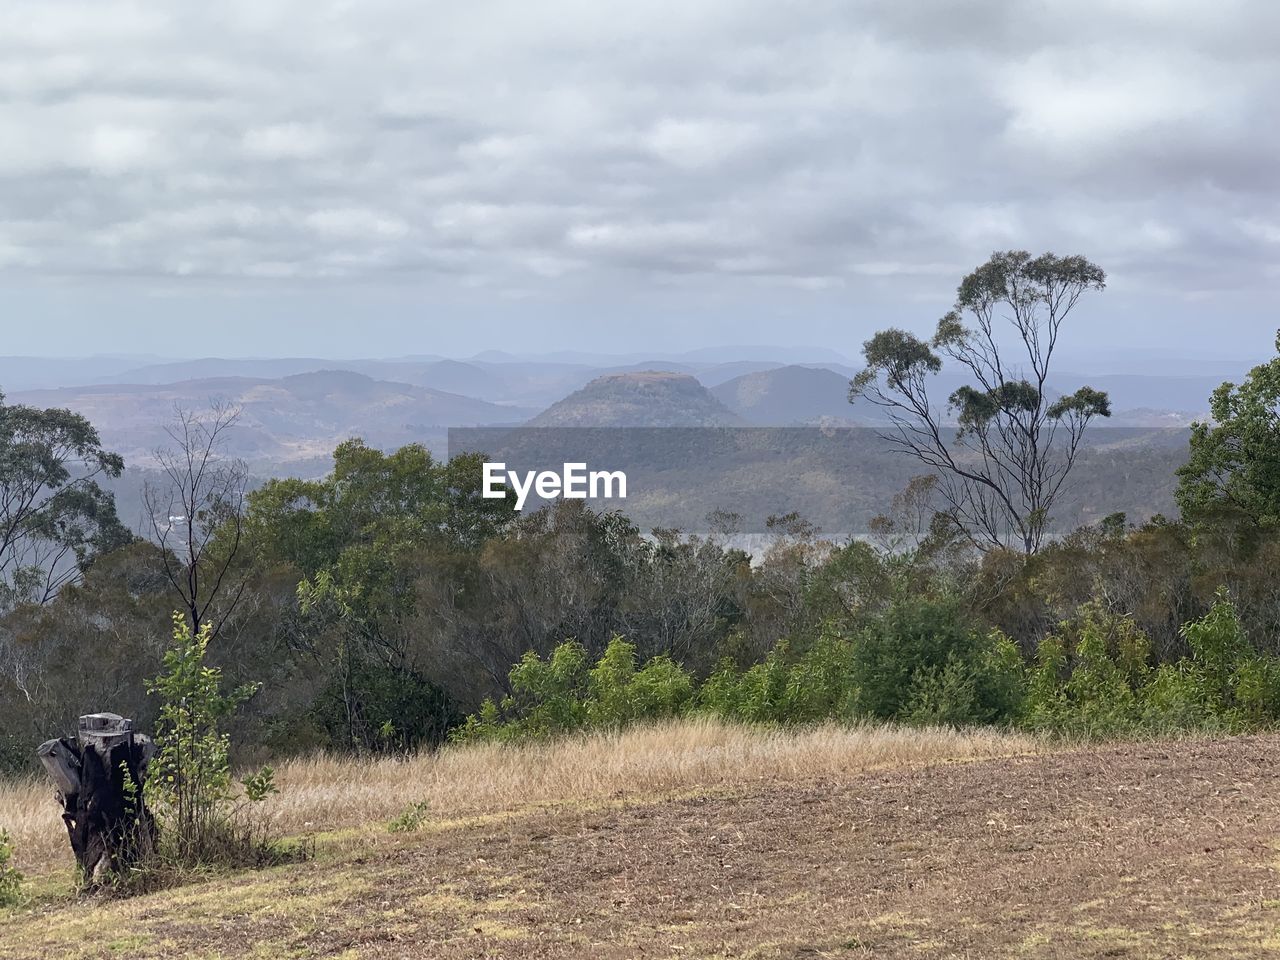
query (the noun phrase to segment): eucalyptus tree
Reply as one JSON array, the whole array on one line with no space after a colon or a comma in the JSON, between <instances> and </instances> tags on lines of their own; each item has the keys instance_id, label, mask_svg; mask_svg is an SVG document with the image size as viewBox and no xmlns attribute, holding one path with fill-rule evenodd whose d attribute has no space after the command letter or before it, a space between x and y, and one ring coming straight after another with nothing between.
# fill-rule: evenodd
<instances>
[{"instance_id":1,"label":"eucalyptus tree","mask_svg":"<svg viewBox=\"0 0 1280 960\"><path fill-rule=\"evenodd\" d=\"M117 517L113 495L99 484L100 480L119 477L124 467L122 457L103 448L98 432L85 417L67 410L6 404L0 392L0 611L22 602L46 603L64 586L78 579L94 558L133 539Z\"/></svg>"},{"instance_id":2,"label":"eucalyptus tree","mask_svg":"<svg viewBox=\"0 0 1280 960\"><path fill-rule=\"evenodd\" d=\"M863 398L883 409L888 425L880 434L891 445L936 471L944 512L978 549L1017 546L1030 555L1042 546L1054 506L1077 458L1085 429L1095 417L1111 415L1108 395L1085 385L1071 393L1054 395L1049 386L1051 366L1065 320L1086 292L1105 289L1104 270L1080 256L1031 255L1024 251L997 252L960 283L954 308L938 321L933 337L926 341L900 329L883 330L864 343L865 368L851 381L850 402ZM946 364L969 381L950 393L943 408L929 390Z\"/></svg>"}]
</instances>

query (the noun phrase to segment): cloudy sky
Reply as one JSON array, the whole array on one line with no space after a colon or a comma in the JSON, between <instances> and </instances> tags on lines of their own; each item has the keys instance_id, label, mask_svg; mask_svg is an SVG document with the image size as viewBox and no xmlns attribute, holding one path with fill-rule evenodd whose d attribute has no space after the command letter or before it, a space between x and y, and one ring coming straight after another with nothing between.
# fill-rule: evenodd
<instances>
[{"instance_id":1,"label":"cloudy sky","mask_svg":"<svg viewBox=\"0 0 1280 960\"><path fill-rule=\"evenodd\" d=\"M167 355L462 355L484 349L672 350L727 343L815 344L853 355L872 329L890 323L926 330L949 303L959 277L999 248L1082 252L1109 270L1111 288L1079 307L1075 349L1260 357L1271 348L1280 275L1279 5L1261 0L898 2L708 0L444 2L5 0L0 22L0 354L143 352Z\"/></svg>"}]
</instances>

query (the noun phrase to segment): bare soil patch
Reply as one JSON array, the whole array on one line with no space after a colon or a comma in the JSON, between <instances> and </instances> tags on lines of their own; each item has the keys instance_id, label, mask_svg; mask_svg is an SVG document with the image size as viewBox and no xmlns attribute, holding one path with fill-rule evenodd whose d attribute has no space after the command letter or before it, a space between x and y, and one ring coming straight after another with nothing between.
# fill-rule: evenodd
<instances>
[{"instance_id":1,"label":"bare soil patch","mask_svg":"<svg viewBox=\"0 0 1280 960\"><path fill-rule=\"evenodd\" d=\"M318 862L226 878L132 900L75 906L44 905L0 918L0 955L8 957L501 957L1204 958L1280 956L1280 736L1135 744L786 781L774 779L644 803L628 800L577 803L427 826L405 837L375 831L350 837Z\"/></svg>"}]
</instances>

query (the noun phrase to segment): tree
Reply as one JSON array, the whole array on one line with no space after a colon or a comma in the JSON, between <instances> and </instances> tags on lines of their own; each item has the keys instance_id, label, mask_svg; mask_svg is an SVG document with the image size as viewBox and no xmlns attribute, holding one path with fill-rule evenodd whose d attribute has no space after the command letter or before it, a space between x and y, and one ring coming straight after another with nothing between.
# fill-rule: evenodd
<instances>
[{"instance_id":1,"label":"tree","mask_svg":"<svg viewBox=\"0 0 1280 960\"><path fill-rule=\"evenodd\" d=\"M865 367L850 384L850 402L864 397L884 410L891 426L880 436L893 446L938 471L938 492L954 522L978 549L1005 547L1012 539L1029 555L1041 548L1052 510L1075 461L1084 430L1095 416L1110 416L1108 395L1086 386L1053 400L1046 388L1062 324L1085 291L1105 288L1105 272L1081 256L1058 257L1050 253L1034 258L1025 251L997 252L959 285L955 307L938 322L934 336L927 342L899 329L882 330L864 344ZM929 384L948 360L973 380L948 396L947 422L929 395Z\"/></svg>"},{"instance_id":2,"label":"tree","mask_svg":"<svg viewBox=\"0 0 1280 960\"><path fill-rule=\"evenodd\" d=\"M315 701L314 713L334 739L362 748L407 748L425 740L441 740L452 708L436 682L439 666L425 648L436 623L425 627L418 618L417 603L425 576L432 575L449 585L449 592L468 592L468 558L515 517L509 500L482 497L482 458L466 454L441 463L423 445L411 444L387 455L355 438L335 449L333 473L320 480L273 479L251 495L246 531L259 563L288 565L301 577L298 595L305 626L298 650L328 677Z\"/></svg>"},{"instance_id":3,"label":"tree","mask_svg":"<svg viewBox=\"0 0 1280 960\"><path fill-rule=\"evenodd\" d=\"M1253 368L1241 385L1225 382L1211 395L1211 422L1196 422L1192 427L1189 461L1178 471L1180 482L1175 498L1184 515L1193 520L1229 513L1257 528L1275 527L1280 521L1280 356ZM1276 333L1276 348L1280 354L1280 332Z\"/></svg>"},{"instance_id":4,"label":"tree","mask_svg":"<svg viewBox=\"0 0 1280 960\"><path fill-rule=\"evenodd\" d=\"M78 579L96 557L129 541L133 537L118 520L113 495L99 486L99 479L119 477L123 469L123 458L103 448L98 433L87 419L68 410L6 405L0 392L0 612L21 602L46 603L65 585Z\"/></svg>"},{"instance_id":5,"label":"tree","mask_svg":"<svg viewBox=\"0 0 1280 960\"><path fill-rule=\"evenodd\" d=\"M177 407L174 423L165 430L175 446L154 452L163 479L159 483L147 482L143 497L154 539L162 549L164 574L179 597L193 634L209 619L215 636L242 596L247 580L243 577L234 580L235 561L243 539L247 469L244 461L225 456L226 437L239 418L239 409L216 401L204 415ZM228 595L215 607L226 587Z\"/></svg>"}]
</instances>

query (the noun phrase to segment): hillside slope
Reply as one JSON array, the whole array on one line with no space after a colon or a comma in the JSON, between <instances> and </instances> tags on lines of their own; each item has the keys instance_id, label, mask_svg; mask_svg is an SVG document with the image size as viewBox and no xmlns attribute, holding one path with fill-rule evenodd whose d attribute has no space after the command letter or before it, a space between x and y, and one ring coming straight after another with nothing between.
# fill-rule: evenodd
<instances>
[{"instance_id":1,"label":"hillside slope","mask_svg":"<svg viewBox=\"0 0 1280 960\"><path fill-rule=\"evenodd\" d=\"M382 381L349 371L323 371L272 379L237 377L191 380L165 384L125 384L14 393L10 401L44 407L67 407L88 417L101 433L105 446L123 454L129 464L144 466L151 461L154 450L170 443L164 431L173 418L175 404L198 412L215 399L238 405L243 412L237 428L228 435L232 454L245 458L256 469L276 468L291 462L328 457L339 442L357 435L373 446L390 447L430 439L448 427L519 422L529 411L408 384Z\"/></svg>"},{"instance_id":2,"label":"hillside slope","mask_svg":"<svg viewBox=\"0 0 1280 960\"><path fill-rule=\"evenodd\" d=\"M852 405L848 400L849 378L830 369L792 365L769 370L753 372L734 378L711 388L712 394L729 408L752 424L764 426L789 426L835 420L856 424L883 420L876 407L863 399Z\"/></svg>"},{"instance_id":3,"label":"hillside slope","mask_svg":"<svg viewBox=\"0 0 1280 960\"><path fill-rule=\"evenodd\" d=\"M393 836L382 826L330 835L315 862L225 877L127 900L71 905L50 894L29 907L0 914L0 940L7 958L205 957L502 958L766 957L931 958L1277 957L1276 845L1280 829L1280 739L1274 736L1130 744L965 762L898 765L889 756L864 769L822 764L834 753L803 737L788 751L786 735L728 776L707 742L674 745L629 763L605 750L577 770L607 781L609 769L684 770L685 786L659 795L632 788L554 805L539 802L547 778L529 769L523 798L504 810L474 816L434 805L417 832ZM464 784L484 795L479 763ZM371 766L349 780L374 780L382 767ZM342 809L344 787L335 784L333 810ZM531 764L555 754L534 750Z\"/></svg>"}]
</instances>

